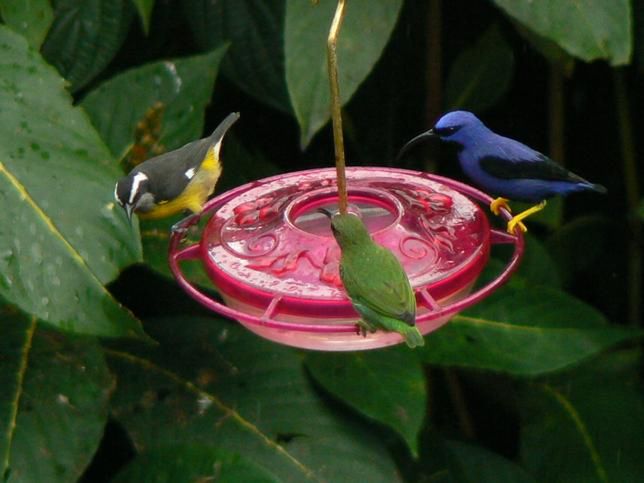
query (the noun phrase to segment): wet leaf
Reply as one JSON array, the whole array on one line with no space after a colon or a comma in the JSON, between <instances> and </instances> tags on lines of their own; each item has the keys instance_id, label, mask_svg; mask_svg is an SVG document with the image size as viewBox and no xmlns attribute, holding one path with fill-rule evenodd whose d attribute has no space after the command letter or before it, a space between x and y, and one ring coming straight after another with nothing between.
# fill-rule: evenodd
<instances>
[{"instance_id":1,"label":"wet leaf","mask_svg":"<svg viewBox=\"0 0 644 483\"><path fill-rule=\"evenodd\" d=\"M536 1L528 0L492 0L498 7L536 33L555 42L570 54L587 62L599 59L607 60L612 65L624 65L630 62L632 50L632 23L630 2L626 0L587 0L583 2Z\"/></svg>"},{"instance_id":2,"label":"wet leaf","mask_svg":"<svg viewBox=\"0 0 644 483\"><path fill-rule=\"evenodd\" d=\"M23 35L28 41L31 47L38 50L44 40L53 21L53 11L49 0L0 0L0 15L5 23L17 32Z\"/></svg>"},{"instance_id":3,"label":"wet leaf","mask_svg":"<svg viewBox=\"0 0 644 483\"><path fill-rule=\"evenodd\" d=\"M87 95L81 104L88 113L97 129L111 150L119 159L123 158L134 142L134 136L137 123L144 119L150 108L160 102L163 107L161 118L162 125L160 143L166 151L175 149L202 136L204 120L204 110L209 103L221 60L226 51L225 46L209 53L185 58L151 63L129 70L106 81ZM129 92L126 97L122 92Z\"/></svg>"},{"instance_id":4,"label":"wet leaf","mask_svg":"<svg viewBox=\"0 0 644 483\"><path fill-rule=\"evenodd\" d=\"M131 0L85 0L81 2L74 0L54 0L54 21L48 34L42 49L44 57L57 68L63 77L71 83L71 90L77 91L88 83L107 66L121 46L129 29L132 16Z\"/></svg>"},{"instance_id":5,"label":"wet leaf","mask_svg":"<svg viewBox=\"0 0 644 483\"><path fill-rule=\"evenodd\" d=\"M401 435L416 457L418 453L418 435L424 420L427 402L427 392L424 373L416 355L406 347L396 347L384 350L343 353L308 352L305 359L306 366L314 377L325 389L362 414L386 425Z\"/></svg>"},{"instance_id":6,"label":"wet leaf","mask_svg":"<svg viewBox=\"0 0 644 483\"><path fill-rule=\"evenodd\" d=\"M329 83L327 71L326 41L337 2L329 0L322 0L315 7L309 1L295 0L286 0L285 57L286 80L293 110L300 127L300 144L305 148L314 136L330 119L330 104ZM398 0L355 0L347 4L345 17L341 32L338 38L337 49L340 91L342 103L346 104L371 71L381 55L397 21L402 2Z\"/></svg>"},{"instance_id":7,"label":"wet leaf","mask_svg":"<svg viewBox=\"0 0 644 483\"><path fill-rule=\"evenodd\" d=\"M3 333L16 335L22 332L13 342L21 344L12 352L19 354L19 364L0 365L0 378L17 378L18 383L2 389L7 391L17 412L9 421L15 422L15 428L9 427L9 439L3 457L8 457L8 468L5 475L9 477L8 481L25 481L60 482L77 481L84 469L90 462L99 444L107 418L109 396L113 387L113 379L108 372L100 346L91 338L66 338L54 332L39 329L34 331L36 322L25 322L14 319L9 322L11 328L7 332L3 326ZM2 356L11 352L5 352L6 347L0 347ZM5 421L5 413L1 417Z\"/></svg>"},{"instance_id":8,"label":"wet leaf","mask_svg":"<svg viewBox=\"0 0 644 483\"><path fill-rule=\"evenodd\" d=\"M149 331L161 344L153 349L112 349L108 352L111 364L118 376L118 387L113 400L114 414L127 430L139 451L148 451L161 445L186 443L212 445L238 454L284 481L357 481L384 482L401 481L393 461L378 437L363 424L328 406L312 386L304 371L298 351L263 340L232 322L210 318L183 318L151 319Z\"/></svg>"},{"instance_id":9,"label":"wet leaf","mask_svg":"<svg viewBox=\"0 0 644 483\"><path fill-rule=\"evenodd\" d=\"M74 332L109 336L142 335L139 323L111 297L104 284L114 279L122 268L141 259L140 246L125 218L112 201L113 185L118 171L110 154L81 109L73 107L71 98L63 87L63 80L27 44L24 38L0 26L0 166L0 223L6 228L0 231L0 295L23 310L57 327Z\"/></svg>"}]
</instances>

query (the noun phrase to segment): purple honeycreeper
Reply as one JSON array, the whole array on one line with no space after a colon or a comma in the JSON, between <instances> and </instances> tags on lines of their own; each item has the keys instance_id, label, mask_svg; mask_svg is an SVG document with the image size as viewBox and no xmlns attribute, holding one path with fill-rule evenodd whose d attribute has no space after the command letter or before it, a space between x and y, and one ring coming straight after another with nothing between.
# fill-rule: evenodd
<instances>
[{"instance_id":1,"label":"purple honeycreeper","mask_svg":"<svg viewBox=\"0 0 644 483\"><path fill-rule=\"evenodd\" d=\"M415 324L416 299L408 278L400 262L392 252L374 242L362 220L352 213L332 215L325 210L319 210L330 216L332 232L341 250L340 274L345 290L351 301L353 306L362 318L358 323L363 334L380 330L400 333L410 348L424 345L424 339Z\"/></svg>"},{"instance_id":2,"label":"purple honeycreeper","mask_svg":"<svg viewBox=\"0 0 644 483\"><path fill-rule=\"evenodd\" d=\"M484 190L498 197L491 203L490 208L495 214L499 215L499 208L503 207L509 210L508 201L513 200L538 204L516 215L508 222L507 231L512 234L517 226L523 231L527 231L522 220L545 207L547 199L557 195L565 196L573 192L587 190L605 193L606 189L600 185L592 183L571 172L543 154L513 139L498 135L485 126L473 113L466 111L454 111L446 114L440 118L433 128L415 137L403 146L399 153L398 158L419 142L430 137L437 137L443 142L456 144L458 151L458 159L465 174Z\"/></svg>"}]
</instances>

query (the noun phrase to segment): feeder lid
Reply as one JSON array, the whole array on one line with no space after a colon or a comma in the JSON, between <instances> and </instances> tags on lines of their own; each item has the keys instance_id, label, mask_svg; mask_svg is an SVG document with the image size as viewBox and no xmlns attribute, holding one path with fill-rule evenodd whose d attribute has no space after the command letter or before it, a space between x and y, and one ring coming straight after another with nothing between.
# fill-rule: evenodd
<instances>
[{"instance_id":1,"label":"feeder lid","mask_svg":"<svg viewBox=\"0 0 644 483\"><path fill-rule=\"evenodd\" d=\"M226 296L262 310L279 298L280 311L286 314L343 317L355 314L344 292L338 271L340 251L331 233L329 219L317 209L337 210L335 169L320 169L283 175L255 182L235 190L236 195L218 207L205 227L200 244L203 263L218 289ZM437 300L447 297L470 285L480 273L489 255L489 228L487 217L477 205L465 196L425 173L389 168L347 168L349 211L361 216L375 241L393 252L402 263L415 290Z\"/></svg>"}]
</instances>

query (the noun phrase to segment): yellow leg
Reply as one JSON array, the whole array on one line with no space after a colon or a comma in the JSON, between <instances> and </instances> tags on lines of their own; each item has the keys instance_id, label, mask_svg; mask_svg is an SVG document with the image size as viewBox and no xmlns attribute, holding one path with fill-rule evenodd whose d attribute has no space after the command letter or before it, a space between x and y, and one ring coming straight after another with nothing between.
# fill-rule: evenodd
<instances>
[{"instance_id":1,"label":"yellow leg","mask_svg":"<svg viewBox=\"0 0 644 483\"><path fill-rule=\"evenodd\" d=\"M546 205L546 199L538 204L531 207L516 215L508 222L507 227L507 233L513 234L517 226L524 232L528 231L522 221L529 216L544 209Z\"/></svg>"},{"instance_id":2,"label":"yellow leg","mask_svg":"<svg viewBox=\"0 0 644 483\"><path fill-rule=\"evenodd\" d=\"M513 213L509 205L509 200L503 197L499 197L495 199L490 203L490 209L495 215L500 216L500 209L502 208L506 209L509 213ZM527 228L520 220L514 223L524 232L527 232ZM508 227L508 232L513 233L514 232L510 232Z\"/></svg>"}]
</instances>

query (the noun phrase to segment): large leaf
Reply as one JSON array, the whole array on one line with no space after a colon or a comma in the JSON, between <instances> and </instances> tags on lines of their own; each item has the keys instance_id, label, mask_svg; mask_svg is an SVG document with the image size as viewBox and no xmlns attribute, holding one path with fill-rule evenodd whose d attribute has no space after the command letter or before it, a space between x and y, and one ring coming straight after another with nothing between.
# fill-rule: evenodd
<instances>
[{"instance_id":1,"label":"large leaf","mask_svg":"<svg viewBox=\"0 0 644 483\"><path fill-rule=\"evenodd\" d=\"M6 308L0 308L0 319L2 319L2 337L0 337L0 359L2 363L0 367L0 423L0 480L5 481L10 471L9 465L19 403L23 388L24 377L27 367L27 361L36 324L35 318L28 322L15 314L11 314Z\"/></svg>"},{"instance_id":2,"label":"large leaf","mask_svg":"<svg viewBox=\"0 0 644 483\"><path fill-rule=\"evenodd\" d=\"M90 338L66 338L52 331L38 330L34 332L35 322L26 323L15 319L9 321L10 330L3 329L3 337L7 333L18 346L5 352L6 347L0 347L0 358L11 357L10 362L19 354L19 364L1 364L0 369L0 379L17 378L17 383L1 389L12 397L12 412L10 422L15 424L15 429L10 424L8 445L1 456L9 458L5 476L9 476L8 481L25 482L69 482L77 480L94 454L99 444L107 418L109 396L114 386L113 379L107 369L100 346ZM19 331L25 334L17 337Z\"/></svg>"},{"instance_id":3,"label":"large leaf","mask_svg":"<svg viewBox=\"0 0 644 483\"><path fill-rule=\"evenodd\" d=\"M264 103L283 111L291 111L284 75L284 30L285 0L220 0L215 2L200 0L181 0L185 16L199 45L205 49L211 49L227 41L231 43L230 53L223 63L223 72L242 89Z\"/></svg>"},{"instance_id":4,"label":"large leaf","mask_svg":"<svg viewBox=\"0 0 644 483\"><path fill-rule=\"evenodd\" d=\"M427 402L427 392L424 373L416 355L406 347L394 347L386 350L344 353L327 353L311 352L306 355L305 363L315 379L327 390L361 413L390 427L402 436L414 455L418 454L418 434L423 423Z\"/></svg>"},{"instance_id":5,"label":"large leaf","mask_svg":"<svg viewBox=\"0 0 644 483\"><path fill-rule=\"evenodd\" d=\"M165 446L144 453L135 458L113 481L117 483L124 483L128 482L137 483L187 483L212 481L219 483L238 483L242 482L265 483L278 483L278 479L266 471L258 467L249 460L238 455L211 446L192 444Z\"/></svg>"},{"instance_id":6,"label":"large leaf","mask_svg":"<svg viewBox=\"0 0 644 483\"><path fill-rule=\"evenodd\" d=\"M521 454L527 468L537 477L538 481L631 482L641 481L644 471L644 461L642 457L642 435L644 431L644 402L639 374L642 362L635 359L633 367L625 366L623 354L615 353L586 365L582 370L558 382L545 382L533 385L526 389L522 397Z\"/></svg>"},{"instance_id":7,"label":"large leaf","mask_svg":"<svg viewBox=\"0 0 644 483\"><path fill-rule=\"evenodd\" d=\"M630 62L632 47L632 25L630 0L597 0L571 1L545 0L540 1L524 0L493 0L493 2L508 14L538 34L555 42L572 55L588 62L599 59L607 60L613 65L622 65Z\"/></svg>"},{"instance_id":8,"label":"large leaf","mask_svg":"<svg viewBox=\"0 0 644 483\"><path fill-rule=\"evenodd\" d=\"M475 45L461 53L455 60L451 67L446 83L445 101L448 110L462 109L478 112L482 111L494 105L505 93L510 85L513 74L514 64L514 56L512 50L501 34L497 26L492 26L478 39Z\"/></svg>"},{"instance_id":9,"label":"large leaf","mask_svg":"<svg viewBox=\"0 0 644 483\"><path fill-rule=\"evenodd\" d=\"M286 0L285 47L286 79L291 103L300 127L300 140L303 147L307 146L313 137L330 119L330 100L326 53L326 41L337 2L330 0L322 0L314 7L311 2L299 0ZM386 45L396 23L401 6L402 0L355 0L347 2L345 19L338 40L337 49L340 91L342 103L346 103L371 71Z\"/></svg>"},{"instance_id":10,"label":"large leaf","mask_svg":"<svg viewBox=\"0 0 644 483\"><path fill-rule=\"evenodd\" d=\"M112 59L124 41L132 18L132 7L129 0L54 0L54 22L43 46L43 55L71 84L72 90L76 91L84 86L105 68Z\"/></svg>"},{"instance_id":11,"label":"large leaf","mask_svg":"<svg viewBox=\"0 0 644 483\"><path fill-rule=\"evenodd\" d=\"M204 111L210 100L221 60L227 49L223 47L209 53L176 60L151 63L122 73L103 83L84 98L82 105L88 113L97 129L111 150L120 160L133 144L136 125L157 102L161 102L164 108L161 117L162 127L159 142L167 150L174 149L200 137L203 131Z\"/></svg>"},{"instance_id":12,"label":"large leaf","mask_svg":"<svg viewBox=\"0 0 644 483\"><path fill-rule=\"evenodd\" d=\"M424 360L430 363L485 369L525 376L532 376L561 369L584 359L620 342L641 336L642 332L621 327L607 325L603 316L591 307L562 292L538 286L516 286L510 285L500 290L478 305L454 317L452 321L426 339L426 344L421 353Z\"/></svg>"},{"instance_id":13,"label":"large leaf","mask_svg":"<svg viewBox=\"0 0 644 483\"><path fill-rule=\"evenodd\" d=\"M394 464L378 437L363 425L328 407L313 388L303 369L301 359L295 350L267 342L228 320L185 318L153 319L148 329L161 345L145 350L111 350L107 353L118 376L118 386L113 402L114 414L127 430L139 451L147 451L161 445L186 443L212 445L241 455L285 481L351 481L390 482L399 480Z\"/></svg>"},{"instance_id":14,"label":"large leaf","mask_svg":"<svg viewBox=\"0 0 644 483\"><path fill-rule=\"evenodd\" d=\"M37 50L39 49L53 21L53 11L49 0L0 0L0 15L6 24L17 32L22 34L33 48Z\"/></svg>"},{"instance_id":15,"label":"large leaf","mask_svg":"<svg viewBox=\"0 0 644 483\"><path fill-rule=\"evenodd\" d=\"M125 218L112 201L113 183L119 173L109 153L82 110L72 106L72 100L63 87L64 81L33 51L29 49L25 39L0 25L0 79L0 206L0 223L5 228L0 231L0 295L41 319L70 331L114 336L141 333L139 323L112 298L103 285L116 277L121 268L141 259L140 246Z\"/></svg>"}]
</instances>

